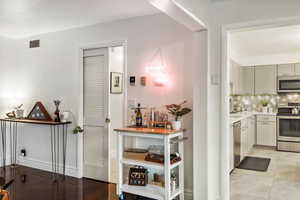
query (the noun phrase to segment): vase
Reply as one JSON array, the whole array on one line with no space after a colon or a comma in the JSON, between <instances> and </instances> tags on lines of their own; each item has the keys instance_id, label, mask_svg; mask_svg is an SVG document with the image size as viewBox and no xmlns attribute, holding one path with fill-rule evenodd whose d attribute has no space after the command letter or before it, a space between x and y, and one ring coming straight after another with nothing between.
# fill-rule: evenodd
<instances>
[{"instance_id":1,"label":"vase","mask_svg":"<svg viewBox=\"0 0 300 200\"><path fill-rule=\"evenodd\" d=\"M173 121L171 123L172 125L172 129L176 130L180 130L181 128L181 121Z\"/></svg>"},{"instance_id":2,"label":"vase","mask_svg":"<svg viewBox=\"0 0 300 200\"><path fill-rule=\"evenodd\" d=\"M263 113L267 113L268 111L268 107L263 107L262 110Z\"/></svg>"},{"instance_id":3,"label":"vase","mask_svg":"<svg viewBox=\"0 0 300 200\"><path fill-rule=\"evenodd\" d=\"M16 114L16 118L23 118L24 112L24 110L16 110L15 113Z\"/></svg>"}]
</instances>

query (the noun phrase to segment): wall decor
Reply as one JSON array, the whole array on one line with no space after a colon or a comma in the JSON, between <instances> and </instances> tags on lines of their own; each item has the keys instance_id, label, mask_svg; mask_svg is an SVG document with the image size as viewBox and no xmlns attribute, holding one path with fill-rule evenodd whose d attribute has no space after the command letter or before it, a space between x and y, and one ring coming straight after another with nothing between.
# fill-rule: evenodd
<instances>
[{"instance_id":1,"label":"wall decor","mask_svg":"<svg viewBox=\"0 0 300 200\"><path fill-rule=\"evenodd\" d=\"M43 102L36 102L36 103L30 112L27 117L27 119L36 120L48 121L52 121L52 119L48 112L47 111L42 103Z\"/></svg>"},{"instance_id":2,"label":"wall decor","mask_svg":"<svg viewBox=\"0 0 300 200\"><path fill-rule=\"evenodd\" d=\"M119 94L123 92L123 74L118 72L111 72L110 88L111 92L111 93L115 94Z\"/></svg>"},{"instance_id":3,"label":"wall decor","mask_svg":"<svg viewBox=\"0 0 300 200\"><path fill-rule=\"evenodd\" d=\"M130 86L135 86L135 76L130 76L129 82L130 80Z\"/></svg>"},{"instance_id":4,"label":"wall decor","mask_svg":"<svg viewBox=\"0 0 300 200\"><path fill-rule=\"evenodd\" d=\"M56 107L56 109L54 113L55 115L56 116L54 121L57 122L61 122L60 117L60 113L59 106L61 102L60 100L54 100L54 103Z\"/></svg>"},{"instance_id":5,"label":"wall decor","mask_svg":"<svg viewBox=\"0 0 300 200\"><path fill-rule=\"evenodd\" d=\"M145 68L145 72L150 76L155 86L160 87L166 86L169 85L169 77L165 62L163 57L161 48L159 48Z\"/></svg>"},{"instance_id":6,"label":"wall decor","mask_svg":"<svg viewBox=\"0 0 300 200\"><path fill-rule=\"evenodd\" d=\"M147 80L146 76L142 76L140 81L142 86L146 86L146 82Z\"/></svg>"},{"instance_id":7,"label":"wall decor","mask_svg":"<svg viewBox=\"0 0 300 200\"><path fill-rule=\"evenodd\" d=\"M129 173L129 185L142 186L146 186L148 183L148 170L142 167L132 167L134 168L130 168Z\"/></svg>"}]
</instances>

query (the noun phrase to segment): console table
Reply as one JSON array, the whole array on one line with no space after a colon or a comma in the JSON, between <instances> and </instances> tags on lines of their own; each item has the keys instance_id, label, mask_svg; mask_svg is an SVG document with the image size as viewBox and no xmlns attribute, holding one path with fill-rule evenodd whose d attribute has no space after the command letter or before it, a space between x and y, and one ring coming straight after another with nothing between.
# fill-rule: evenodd
<instances>
[{"instance_id":1,"label":"console table","mask_svg":"<svg viewBox=\"0 0 300 200\"><path fill-rule=\"evenodd\" d=\"M68 124L71 124L71 122L65 122L43 121L38 120L20 119L16 119L2 118L0 121L0 127L2 146L3 160L3 166L7 165L6 164L6 149L7 151L6 145L7 137L9 137L10 145L10 153L11 165L15 166L17 163L17 147L18 125L19 123L26 124L42 125L50 127L51 147L52 165L52 171L54 176L54 180L58 179L60 172L59 168L60 146L60 139L62 134L62 150L63 170L63 174L65 177L66 163L66 154L67 140ZM6 134L9 129L9 135Z\"/></svg>"}]
</instances>

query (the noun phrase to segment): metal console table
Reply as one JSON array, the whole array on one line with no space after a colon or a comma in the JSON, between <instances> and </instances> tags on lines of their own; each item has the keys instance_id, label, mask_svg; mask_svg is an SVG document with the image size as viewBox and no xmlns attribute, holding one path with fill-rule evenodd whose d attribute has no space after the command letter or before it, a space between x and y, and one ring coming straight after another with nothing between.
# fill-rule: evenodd
<instances>
[{"instance_id":1,"label":"metal console table","mask_svg":"<svg viewBox=\"0 0 300 200\"><path fill-rule=\"evenodd\" d=\"M66 169L66 156L67 138L68 126L72 122L65 122L43 121L38 120L20 119L11 119L5 118L0 120L0 125L2 152L2 158L3 166L6 166L6 149L7 151L6 145L7 137L9 137L10 149L10 157L12 166L16 166L17 162L17 147L18 125L20 123L27 124L44 125L50 127L51 147L52 165L52 169L54 180L58 179L60 172L59 168L60 146L60 139L62 134L62 146L63 174L65 177ZM7 135L7 130L9 130L9 135Z\"/></svg>"}]
</instances>

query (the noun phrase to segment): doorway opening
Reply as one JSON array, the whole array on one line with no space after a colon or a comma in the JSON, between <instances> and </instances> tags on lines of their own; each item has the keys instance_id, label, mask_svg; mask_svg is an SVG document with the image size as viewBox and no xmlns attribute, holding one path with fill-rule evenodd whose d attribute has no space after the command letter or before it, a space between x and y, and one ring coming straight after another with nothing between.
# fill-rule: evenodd
<instances>
[{"instance_id":1,"label":"doorway opening","mask_svg":"<svg viewBox=\"0 0 300 200\"><path fill-rule=\"evenodd\" d=\"M222 96L223 100L222 109L222 129L227 131L222 140L222 164L221 168L222 184L222 193L223 199L244 199L253 198L272 199L283 195L285 200L288 196L292 199L296 199L300 192L295 190L295 184L300 184L300 180L297 175L299 170L297 160L300 160L300 151L295 140L300 135L300 131L295 125L295 117L292 113L293 108L297 109L300 93L296 90L283 92L279 91L280 85L280 80L289 80L298 76L300 48L298 41L300 32L299 19L277 20L265 22L231 25L223 27L223 41ZM282 137L284 134L293 132L293 138ZM286 190L283 194L281 189L283 181ZM281 119L283 115L288 115L288 119Z\"/></svg>"},{"instance_id":2,"label":"doorway opening","mask_svg":"<svg viewBox=\"0 0 300 200\"><path fill-rule=\"evenodd\" d=\"M83 48L81 50L82 71L81 75L82 81L82 102L80 106L82 113L82 126L85 132L79 140L79 157L81 161L81 165L82 177L88 178L110 183L116 183L117 175L116 167L117 149L116 151L117 137L113 132L114 128L121 127L125 124L126 118L125 110L126 106L126 84L125 80L126 68L126 47L123 43L111 45L101 45ZM119 78L118 80L119 88L118 92L114 92L111 88L113 82L112 78L112 74L117 74ZM115 82L113 86L117 84Z\"/></svg>"}]
</instances>

